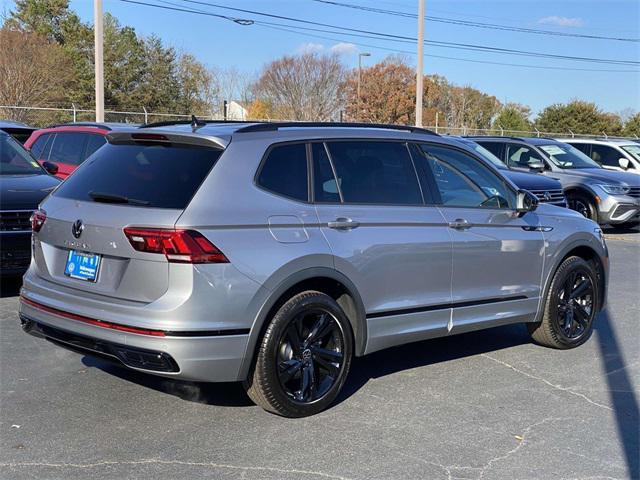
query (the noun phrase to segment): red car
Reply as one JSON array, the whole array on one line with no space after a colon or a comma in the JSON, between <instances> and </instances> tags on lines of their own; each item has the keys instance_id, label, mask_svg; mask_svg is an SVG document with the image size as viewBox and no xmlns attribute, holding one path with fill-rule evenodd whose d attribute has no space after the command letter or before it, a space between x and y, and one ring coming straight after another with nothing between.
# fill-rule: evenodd
<instances>
[{"instance_id":1,"label":"red car","mask_svg":"<svg viewBox=\"0 0 640 480\"><path fill-rule=\"evenodd\" d=\"M111 131L120 127L131 127L131 124L104 123L83 123L57 125L34 131L24 145L49 173L53 174L62 179L70 175L81 163L106 142L105 136Z\"/></svg>"}]
</instances>

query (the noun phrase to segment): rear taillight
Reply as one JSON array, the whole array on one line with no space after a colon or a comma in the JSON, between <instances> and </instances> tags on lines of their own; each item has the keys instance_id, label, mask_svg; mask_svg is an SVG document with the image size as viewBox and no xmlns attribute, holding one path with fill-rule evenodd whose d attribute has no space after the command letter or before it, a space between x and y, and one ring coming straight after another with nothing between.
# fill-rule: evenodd
<instances>
[{"instance_id":1,"label":"rear taillight","mask_svg":"<svg viewBox=\"0 0 640 480\"><path fill-rule=\"evenodd\" d=\"M143 252L164 254L169 262L180 263L225 263L229 262L223 253L219 250L205 237L197 231L191 230L156 229L146 228L132 228L126 227L124 232L134 249Z\"/></svg>"},{"instance_id":2,"label":"rear taillight","mask_svg":"<svg viewBox=\"0 0 640 480\"><path fill-rule=\"evenodd\" d=\"M31 226L33 232L39 232L44 224L46 220L46 212L43 210L35 210L32 214L30 218Z\"/></svg>"}]
</instances>

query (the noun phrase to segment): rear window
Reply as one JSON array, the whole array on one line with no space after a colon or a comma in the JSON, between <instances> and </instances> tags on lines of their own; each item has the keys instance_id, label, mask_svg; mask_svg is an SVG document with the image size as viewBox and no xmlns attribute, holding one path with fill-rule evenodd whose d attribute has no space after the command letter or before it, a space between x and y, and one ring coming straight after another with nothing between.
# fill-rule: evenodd
<instances>
[{"instance_id":1,"label":"rear window","mask_svg":"<svg viewBox=\"0 0 640 480\"><path fill-rule=\"evenodd\" d=\"M117 145L108 144L101 148L67 179L56 192L56 196L84 201L92 201L96 193L127 198L131 204L157 208L184 209L187 205L223 151L204 147L179 145L175 146L152 144Z\"/></svg>"},{"instance_id":2,"label":"rear window","mask_svg":"<svg viewBox=\"0 0 640 480\"><path fill-rule=\"evenodd\" d=\"M302 143L298 144L293 144L277 146L272 149L264 161L257 180L258 185L272 192L298 200L303 201L308 201L308 180L306 150L305 144Z\"/></svg>"}]
</instances>

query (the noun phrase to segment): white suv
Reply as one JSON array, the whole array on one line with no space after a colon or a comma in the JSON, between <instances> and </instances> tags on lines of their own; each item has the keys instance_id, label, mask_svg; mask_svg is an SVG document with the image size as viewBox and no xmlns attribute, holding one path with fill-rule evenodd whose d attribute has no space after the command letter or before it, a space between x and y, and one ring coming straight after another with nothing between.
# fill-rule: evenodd
<instances>
[{"instance_id":1,"label":"white suv","mask_svg":"<svg viewBox=\"0 0 640 480\"><path fill-rule=\"evenodd\" d=\"M571 138L569 139L557 139L560 141L571 145L580 150L606 169L624 171L631 173L640 174L640 144L631 140L591 139L581 139Z\"/></svg>"}]
</instances>

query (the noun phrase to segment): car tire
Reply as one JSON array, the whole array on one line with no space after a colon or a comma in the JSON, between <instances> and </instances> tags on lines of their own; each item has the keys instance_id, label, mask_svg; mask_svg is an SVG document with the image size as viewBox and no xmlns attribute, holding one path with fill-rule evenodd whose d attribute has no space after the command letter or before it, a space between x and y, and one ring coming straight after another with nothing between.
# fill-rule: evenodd
<instances>
[{"instance_id":1,"label":"car tire","mask_svg":"<svg viewBox=\"0 0 640 480\"><path fill-rule=\"evenodd\" d=\"M597 275L592 265L580 257L573 256L564 260L556 271L552 280L545 299L543 315L540 322L528 324L529 333L537 343L545 346L560 349L567 349L576 347L584 343L591 335L594 321L599 303L599 292Z\"/></svg>"},{"instance_id":2,"label":"car tire","mask_svg":"<svg viewBox=\"0 0 640 480\"><path fill-rule=\"evenodd\" d=\"M598 223L598 213L597 208L593 200L585 194L577 193L570 193L567 197L567 204L570 209L577 211L587 218L588 218Z\"/></svg>"},{"instance_id":3,"label":"car tire","mask_svg":"<svg viewBox=\"0 0 640 480\"><path fill-rule=\"evenodd\" d=\"M333 298L318 291L306 291L294 296L281 306L270 321L261 340L254 365L245 386L248 395L257 405L270 412L289 418L303 417L315 414L327 408L335 399L344 385L351 363L353 347L353 336L348 318Z\"/></svg>"}]
</instances>

